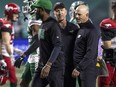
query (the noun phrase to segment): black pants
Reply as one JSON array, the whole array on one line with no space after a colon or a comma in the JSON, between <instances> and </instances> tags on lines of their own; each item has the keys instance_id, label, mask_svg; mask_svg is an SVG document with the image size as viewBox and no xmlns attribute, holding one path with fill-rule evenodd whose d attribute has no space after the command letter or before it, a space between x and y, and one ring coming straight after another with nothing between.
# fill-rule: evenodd
<instances>
[{"instance_id":1,"label":"black pants","mask_svg":"<svg viewBox=\"0 0 116 87\"><path fill-rule=\"evenodd\" d=\"M46 87L49 83L50 87L63 87L64 81L64 70L60 70L56 71L51 70L48 77L43 79L41 78L40 77L40 71L35 73L32 81L31 87Z\"/></svg>"},{"instance_id":2,"label":"black pants","mask_svg":"<svg viewBox=\"0 0 116 87\"><path fill-rule=\"evenodd\" d=\"M98 73L98 68L94 65L96 64L90 64L92 65L88 65L88 67L80 73L80 79L79 77L80 82L78 82L82 84L78 84L81 86L79 87L96 87L96 80Z\"/></svg>"},{"instance_id":3,"label":"black pants","mask_svg":"<svg viewBox=\"0 0 116 87\"><path fill-rule=\"evenodd\" d=\"M76 79L72 77L72 72L74 68L72 64L72 67L71 65L67 65L65 68L64 81L64 87L75 87L76 85Z\"/></svg>"}]
</instances>

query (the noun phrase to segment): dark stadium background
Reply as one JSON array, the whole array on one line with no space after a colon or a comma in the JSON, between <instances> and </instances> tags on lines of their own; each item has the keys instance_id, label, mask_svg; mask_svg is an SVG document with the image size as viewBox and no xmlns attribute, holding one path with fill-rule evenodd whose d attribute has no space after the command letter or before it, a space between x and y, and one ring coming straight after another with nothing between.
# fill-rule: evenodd
<instances>
[{"instance_id":1,"label":"dark stadium background","mask_svg":"<svg viewBox=\"0 0 116 87\"><path fill-rule=\"evenodd\" d=\"M108 14L110 13L110 9L109 6L111 5L111 1L113 0L81 0L84 1L87 3L88 3L88 4L90 8L90 17L95 25L97 29L98 27L99 29L99 23L100 23L102 19L109 17L112 14ZM28 47L27 33L26 29L27 25L24 21L23 19L24 19L23 15L24 14L20 13L20 19L16 24L18 25L14 27L16 28L15 31L16 34L15 35L14 46L23 50L24 52ZM23 0L0 0L0 18L3 17L4 10L4 6L9 3L12 3L13 2L19 5L20 7L24 5L23 2ZM50 0L54 3L53 4L60 1L61 2L63 2L66 6L67 10L69 10L71 4L75 1L77 0ZM21 75L23 68L24 70L24 66L22 66L21 69L17 69L17 76L20 82L20 80ZM8 82L7 84L2 87L9 87L9 86ZM69 14L67 14L67 20L71 19L69 18ZM19 83L18 82L18 87L19 87ZM15 55L16 57L18 56L16 55ZM25 61L26 63L26 60Z\"/></svg>"}]
</instances>

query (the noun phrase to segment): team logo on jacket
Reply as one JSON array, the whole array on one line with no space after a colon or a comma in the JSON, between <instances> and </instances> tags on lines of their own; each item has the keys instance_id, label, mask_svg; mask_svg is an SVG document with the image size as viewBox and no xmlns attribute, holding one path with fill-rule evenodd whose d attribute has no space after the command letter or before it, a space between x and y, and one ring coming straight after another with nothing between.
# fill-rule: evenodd
<instances>
[{"instance_id":1,"label":"team logo on jacket","mask_svg":"<svg viewBox=\"0 0 116 87\"><path fill-rule=\"evenodd\" d=\"M72 33L75 31L73 30L71 30L68 32Z\"/></svg>"},{"instance_id":2,"label":"team logo on jacket","mask_svg":"<svg viewBox=\"0 0 116 87\"><path fill-rule=\"evenodd\" d=\"M60 36L56 36L57 40L59 37Z\"/></svg>"},{"instance_id":3,"label":"team logo on jacket","mask_svg":"<svg viewBox=\"0 0 116 87\"><path fill-rule=\"evenodd\" d=\"M39 29L39 31L38 35L39 39L44 39L44 35L45 29Z\"/></svg>"},{"instance_id":4,"label":"team logo on jacket","mask_svg":"<svg viewBox=\"0 0 116 87\"><path fill-rule=\"evenodd\" d=\"M111 24L105 24L105 27L108 28L112 26Z\"/></svg>"},{"instance_id":5,"label":"team logo on jacket","mask_svg":"<svg viewBox=\"0 0 116 87\"><path fill-rule=\"evenodd\" d=\"M5 24L3 25L8 28L12 25L9 24Z\"/></svg>"},{"instance_id":6,"label":"team logo on jacket","mask_svg":"<svg viewBox=\"0 0 116 87\"><path fill-rule=\"evenodd\" d=\"M81 36L82 35L78 35L77 38L80 38Z\"/></svg>"}]
</instances>

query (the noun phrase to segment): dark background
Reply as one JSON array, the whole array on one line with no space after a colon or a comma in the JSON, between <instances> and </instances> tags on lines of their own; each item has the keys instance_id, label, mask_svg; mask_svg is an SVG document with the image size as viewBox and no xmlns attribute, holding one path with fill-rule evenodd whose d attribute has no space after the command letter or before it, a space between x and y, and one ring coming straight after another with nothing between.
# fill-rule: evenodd
<instances>
[{"instance_id":1,"label":"dark background","mask_svg":"<svg viewBox=\"0 0 116 87\"><path fill-rule=\"evenodd\" d=\"M99 28L99 23L100 23L102 19L109 17L109 13L110 11L109 7L110 3L108 3L112 0L81 0L84 1L89 5L90 9L90 17L97 28ZM20 15L21 16L19 22L15 24L19 25L19 27L16 26L15 31L16 31L15 38L27 38L27 34L26 29L27 25L24 21L23 19L24 19L23 15L21 12ZM4 11L4 6L9 3L12 3L13 2L17 4L21 7L24 5L23 2L23 0L0 0L0 18L3 17ZM54 3L59 2L63 2L65 5L68 11L70 7L73 2L77 0L51 0L53 3L54 6ZM69 20L69 14L67 14L67 20Z\"/></svg>"}]
</instances>

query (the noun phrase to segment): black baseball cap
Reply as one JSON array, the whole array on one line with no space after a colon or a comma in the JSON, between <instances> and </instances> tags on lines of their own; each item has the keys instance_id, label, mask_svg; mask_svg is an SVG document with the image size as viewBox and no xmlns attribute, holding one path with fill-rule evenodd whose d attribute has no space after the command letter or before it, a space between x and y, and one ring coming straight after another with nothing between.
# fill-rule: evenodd
<instances>
[{"instance_id":1,"label":"black baseball cap","mask_svg":"<svg viewBox=\"0 0 116 87\"><path fill-rule=\"evenodd\" d=\"M112 9L115 8L116 8L116 1L112 2Z\"/></svg>"},{"instance_id":2,"label":"black baseball cap","mask_svg":"<svg viewBox=\"0 0 116 87\"><path fill-rule=\"evenodd\" d=\"M56 10L58 8L65 8L65 6L62 2L59 2L55 3L55 4L53 9Z\"/></svg>"}]
</instances>

